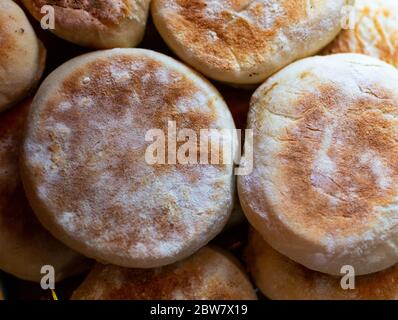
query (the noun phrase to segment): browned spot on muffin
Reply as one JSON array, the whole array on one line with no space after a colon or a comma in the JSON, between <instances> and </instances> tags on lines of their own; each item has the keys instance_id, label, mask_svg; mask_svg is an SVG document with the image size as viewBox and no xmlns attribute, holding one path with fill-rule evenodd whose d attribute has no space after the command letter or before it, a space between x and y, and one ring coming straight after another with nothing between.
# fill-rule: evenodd
<instances>
[{"instance_id":1,"label":"browned spot on muffin","mask_svg":"<svg viewBox=\"0 0 398 320\"><path fill-rule=\"evenodd\" d=\"M398 181L398 164L393 161L398 153L398 139L395 121L385 115L398 116L398 105L396 101L386 98L394 95L377 88L364 89L367 94L360 97L351 105L347 105L348 98L331 86L319 86L319 92L305 95L298 102L296 107L303 116L288 128L283 148L278 157L281 163L283 180L288 190L285 196L290 199L284 203L285 213L290 215L293 220L307 226L325 225L325 231L335 235L346 230L351 231L354 222L358 233L367 222L372 222L374 207L387 205L392 202L397 193L395 186Z\"/></svg>"},{"instance_id":2,"label":"browned spot on muffin","mask_svg":"<svg viewBox=\"0 0 398 320\"><path fill-rule=\"evenodd\" d=\"M9 57L10 53L11 53L19 47L16 43L16 40L19 35L11 32L8 30L11 23L13 24L17 24L19 23L15 18L14 16L8 14L7 19L0 19L0 30L1 40L0 53L3 58L4 59L8 57Z\"/></svg>"},{"instance_id":3,"label":"browned spot on muffin","mask_svg":"<svg viewBox=\"0 0 398 320\"><path fill-rule=\"evenodd\" d=\"M284 27L288 24L295 24L301 19L305 18L307 14L305 1L300 1L292 4L291 1L283 0L281 5L285 12L284 14L276 17L272 27L267 29L239 15L244 12L255 17L261 16L266 8L264 4L258 3L250 7L251 1L234 1L229 4L221 4L223 8L213 12L211 16L206 12L209 10L209 1L199 0L174 0L179 10L171 17L169 17L169 28L184 35L182 42L188 45L193 43L200 54L205 54L212 63L221 69L229 70L233 64L238 64L262 62L264 58L264 53L273 50L268 43L273 40L279 29ZM213 35L214 41L209 41L209 31ZM252 55L252 59L247 57Z\"/></svg>"},{"instance_id":4,"label":"browned spot on muffin","mask_svg":"<svg viewBox=\"0 0 398 320\"><path fill-rule=\"evenodd\" d=\"M82 285L74 294L72 299L83 299L142 300L199 299L219 300L224 299L256 299L249 282L236 264L226 256L212 248L205 247L191 257L175 264L161 268L145 270L120 268L121 267L97 265Z\"/></svg>"},{"instance_id":5,"label":"browned spot on muffin","mask_svg":"<svg viewBox=\"0 0 398 320\"><path fill-rule=\"evenodd\" d=\"M124 0L104 0L100 1L96 0L32 0L33 4L38 12L40 12L40 8L45 5L49 5L63 9L80 10L86 12L91 16L106 25L116 25L122 20L126 18L130 11L128 1Z\"/></svg>"}]
</instances>

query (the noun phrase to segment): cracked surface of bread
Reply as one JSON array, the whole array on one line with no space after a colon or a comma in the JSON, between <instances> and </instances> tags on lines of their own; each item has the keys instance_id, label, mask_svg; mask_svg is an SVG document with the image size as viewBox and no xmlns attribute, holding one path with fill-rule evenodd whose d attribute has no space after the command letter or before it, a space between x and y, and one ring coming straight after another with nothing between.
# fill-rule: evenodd
<instances>
[{"instance_id":1,"label":"cracked surface of bread","mask_svg":"<svg viewBox=\"0 0 398 320\"><path fill-rule=\"evenodd\" d=\"M325 49L324 54L343 53L355 53L366 54L380 59L398 67L398 2L395 0L356 0L355 7L355 23L353 29L343 30L339 36Z\"/></svg>"},{"instance_id":2,"label":"cracked surface of bread","mask_svg":"<svg viewBox=\"0 0 398 320\"><path fill-rule=\"evenodd\" d=\"M151 11L156 27L164 39L179 57L209 77L221 81L233 84L247 85L261 83L272 74L295 60L314 54L330 42L340 32L341 8L349 1L341 0L332 1L324 0L309 1L305 0L292 1L288 0L154 0L151 4Z\"/></svg>"},{"instance_id":3,"label":"cracked surface of bread","mask_svg":"<svg viewBox=\"0 0 398 320\"><path fill-rule=\"evenodd\" d=\"M359 275L376 272L396 264L398 260L398 167L396 161L398 153L398 73L395 68L377 59L357 54L340 54L324 57L313 57L296 62L269 79L253 96L249 116L249 128L254 130L253 150L248 144L244 152L254 152L254 169L251 175L240 177L238 185L240 199L245 213L253 225L274 248L296 261L314 270L339 275L342 265L353 265Z\"/></svg>"},{"instance_id":4,"label":"cracked surface of bread","mask_svg":"<svg viewBox=\"0 0 398 320\"><path fill-rule=\"evenodd\" d=\"M75 252L66 247L51 236L38 222L25 196L18 170L18 155L23 133L23 128L31 102L31 100L26 100L0 116L0 241L1 245L0 256L0 269L25 280L38 281L42 278L41 267L45 265L50 265L54 267L57 281L69 276L76 274L89 266L87 260Z\"/></svg>"},{"instance_id":5,"label":"cracked surface of bread","mask_svg":"<svg viewBox=\"0 0 398 320\"><path fill-rule=\"evenodd\" d=\"M230 216L234 200L233 165L165 164L150 165L146 161L147 148L154 142L147 137L148 130L155 129L161 130L167 137L168 121L174 121L178 132L183 129L192 129L198 136L201 129L235 129L233 119L220 93L204 79L174 59L152 51L139 49L116 49L92 53L77 58L63 65L47 78L35 97L23 150L22 172L25 186L34 209L42 222L56 236L73 248L97 260L128 267L155 267L172 263L190 255L204 245L220 232ZM227 148L236 142L232 136L230 141L226 140Z\"/></svg>"},{"instance_id":6,"label":"cracked surface of bread","mask_svg":"<svg viewBox=\"0 0 398 320\"><path fill-rule=\"evenodd\" d=\"M149 8L149 0L101 0L103 1L92 0L22 0L25 6L37 20L41 20L44 15L41 11L42 6L51 6L54 8L55 22L55 29L51 30L53 33L64 39L86 47L103 49L119 47L133 47L137 45L141 42L145 31Z\"/></svg>"},{"instance_id":7,"label":"cracked surface of bread","mask_svg":"<svg viewBox=\"0 0 398 320\"><path fill-rule=\"evenodd\" d=\"M249 238L249 244L245 251L245 258L249 272L260 289L268 298L276 300L398 300L398 264L386 270L373 274L355 277L355 290L346 290L342 289L341 284L342 275L338 276L333 276L310 270L282 255L276 251L264 241L258 232L251 230Z\"/></svg>"},{"instance_id":8,"label":"cracked surface of bread","mask_svg":"<svg viewBox=\"0 0 398 320\"><path fill-rule=\"evenodd\" d=\"M39 79L44 68L45 52L35 34L33 29L23 11L17 4L10 0L4 0L0 2L0 112L5 110L21 100L27 95Z\"/></svg>"},{"instance_id":9,"label":"cracked surface of bread","mask_svg":"<svg viewBox=\"0 0 398 320\"><path fill-rule=\"evenodd\" d=\"M74 293L71 299L78 300L256 300L256 295L249 280L236 259L230 255L218 249L210 247L205 247L187 259L162 268L148 270L136 269L128 269L110 265L106 266L97 264L80 287Z\"/></svg>"}]
</instances>

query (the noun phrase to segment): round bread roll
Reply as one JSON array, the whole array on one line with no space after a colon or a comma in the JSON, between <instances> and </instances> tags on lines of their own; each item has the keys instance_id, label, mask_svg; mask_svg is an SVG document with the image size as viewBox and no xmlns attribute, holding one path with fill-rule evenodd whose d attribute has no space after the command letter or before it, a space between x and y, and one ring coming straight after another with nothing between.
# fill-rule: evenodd
<instances>
[{"instance_id":1,"label":"round bread roll","mask_svg":"<svg viewBox=\"0 0 398 320\"><path fill-rule=\"evenodd\" d=\"M311 269L339 276L342 265L353 265L358 275L376 272L398 263L398 167L396 163L398 156L398 71L393 67L377 59L357 54L338 54L332 56L307 58L291 65L272 77L256 91L252 98L248 124L254 135L253 144L246 144L243 164L254 154L253 171L249 175L239 177L238 189L243 210L251 223L272 247L293 260Z\"/></svg>"},{"instance_id":2,"label":"round bread roll","mask_svg":"<svg viewBox=\"0 0 398 320\"><path fill-rule=\"evenodd\" d=\"M354 10L354 28L345 30L325 49L325 54L336 53L361 53L376 57L398 67L398 2L395 0L356 0Z\"/></svg>"},{"instance_id":3,"label":"round bread roll","mask_svg":"<svg viewBox=\"0 0 398 320\"><path fill-rule=\"evenodd\" d=\"M257 300L256 294L251 284L239 263L232 255L211 247L205 247L187 259L166 267L155 269L128 269L110 265L106 266L97 264L80 287L73 293L72 300Z\"/></svg>"},{"instance_id":4,"label":"round bread roll","mask_svg":"<svg viewBox=\"0 0 398 320\"><path fill-rule=\"evenodd\" d=\"M40 21L46 16L47 11L43 10L46 13L41 13L43 6L52 6L54 10L54 29L49 29L54 34L66 40L82 46L101 49L120 47L134 47L140 43L144 35L148 14L150 0L73 0L22 0L25 6L36 19Z\"/></svg>"},{"instance_id":5,"label":"round bread roll","mask_svg":"<svg viewBox=\"0 0 398 320\"><path fill-rule=\"evenodd\" d=\"M17 4L10 0L2 0L0 3L0 96L0 113L22 99L29 93L40 78L45 66L45 49L39 41L36 36L33 29L23 11Z\"/></svg>"},{"instance_id":6,"label":"round bread roll","mask_svg":"<svg viewBox=\"0 0 398 320\"><path fill-rule=\"evenodd\" d=\"M263 240L260 234L252 230L249 237L249 243L245 253L245 258L249 270L256 284L260 289L268 298L276 300L398 300L398 265L377 273L356 277L354 283L355 289L343 289L341 283L344 273L338 277L325 274L310 270L280 254L276 251Z\"/></svg>"},{"instance_id":7,"label":"round bread roll","mask_svg":"<svg viewBox=\"0 0 398 320\"><path fill-rule=\"evenodd\" d=\"M234 131L235 126L231 115L219 92L203 78L172 58L149 50L135 49L115 49L87 54L71 60L52 73L43 83L34 100L26 137L23 147L21 167L24 184L31 203L41 222L58 238L77 251L101 261L126 267L149 268L169 264L187 257L205 245L222 230L230 215L234 200L234 184L233 167L222 154L217 164L184 164L180 156L186 141L185 135L202 135L211 142L221 129ZM227 153L232 153L237 143L236 134L224 135L223 150ZM175 140L178 135L178 159L173 159L174 147L168 142ZM151 150L159 142L167 156L161 161L161 149ZM213 132L201 133L201 129L214 129L216 134L212 138ZM159 159L150 158L157 153ZM164 134L164 141L157 135Z\"/></svg>"},{"instance_id":8,"label":"round bread roll","mask_svg":"<svg viewBox=\"0 0 398 320\"><path fill-rule=\"evenodd\" d=\"M38 222L29 206L23 190L18 171L18 153L22 138L23 127L31 101L26 100L14 108L0 115L0 241L1 245L0 256L0 269L25 280L38 281L43 277L41 270L42 266L49 265L54 266L55 276L57 281L76 274L88 268L88 261L53 238Z\"/></svg>"},{"instance_id":9,"label":"round bread roll","mask_svg":"<svg viewBox=\"0 0 398 320\"><path fill-rule=\"evenodd\" d=\"M311 1L299 0L295 1L287 0L241 0L237 1L221 0L152 0L151 9L154 22L160 34L173 51L183 60L196 68L210 78L235 85L248 85L259 84L272 74L295 60L312 55L331 42L341 29L341 10L348 0L321 0Z\"/></svg>"}]
</instances>

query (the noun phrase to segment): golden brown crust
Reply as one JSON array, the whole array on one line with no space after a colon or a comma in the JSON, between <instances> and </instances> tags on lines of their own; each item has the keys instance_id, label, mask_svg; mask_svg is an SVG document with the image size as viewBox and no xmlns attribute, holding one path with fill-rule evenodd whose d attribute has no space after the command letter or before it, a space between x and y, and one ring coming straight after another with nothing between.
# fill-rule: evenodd
<instances>
[{"instance_id":1,"label":"golden brown crust","mask_svg":"<svg viewBox=\"0 0 398 320\"><path fill-rule=\"evenodd\" d=\"M378 271L395 264L398 259L398 245L396 216L397 212L396 201L398 194L398 168L394 161L398 155L397 132L398 102L398 73L391 67L378 60L359 55L338 55L306 59L287 68L272 78L254 94L249 119L249 127L255 130L254 149L254 157L254 170L251 175L239 178L239 193L243 208L256 229L260 231L269 243L286 255L310 268L327 273L338 274L341 267L346 264L354 264L360 274ZM386 239L392 240L387 245Z\"/></svg>"},{"instance_id":2,"label":"golden brown crust","mask_svg":"<svg viewBox=\"0 0 398 320\"><path fill-rule=\"evenodd\" d=\"M169 266L158 269L145 270L135 269L127 269L109 265L107 266L97 264L83 283L73 294L72 299L77 300L199 300L255 300L256 296L253 288L248 279L234 258L223 252L209 247L205 247L188 259Z\"/></svg>"},{"instance_id":3,"label":"golden brown crust","mask_svg":"<svg viewBox=\"0 0 398 320\"><path fill-rule=\"evenodd\" d=\"M135 46L140 42L144 34L149 7L149 0L104 0L100 1L92 0L23 0L24 4L31 13L37 20L41 20L44 15L40 10L45 5L54 7L55 23L55 29L50 30L59 36L69 41L85 46L96 48L130 47Z\"/></svg>"},{"instance_id":4,"label":"golden brown crust","mask_svg":"<svg viewBox=\"0 0 398 320\"><path fill-rule=\"evenodd\" d=\"M355 24L353 29L343 30L337 38L324 50L324 54L345 53L358 53L365 54L376 57L393 65L398 67L398 18L397 14L398 8L398 3L394 0L357 0L355 6Z\"/></svg>"},{"instance_id":5,"label":"golden brown crust","mask_svg":"<svg viewBox=\"0 0 398 320\"><path fill-rule=\"evenodd\" d=\"M45 83L36 96L24 150L22 170L28 195L37 214L47 228L75 249L101 260L130 267L148 267L164 265L188 256L205 244L221 230L229 216L233 203L233 186L232 165L151 165L146 162L147 147L153 143L146 138L147 130L157 129L167 133L168 121L175 121L178 130L189 128L199 134L200 129L234 129L233 120L224 102L216 90L190 70L170 58L147 50L126 49L100 52L78 58L55 72ZM195 198L189 196L195 192Z\"/></svg>"},{"instance_id":6,"label":"golden brown crust","mask_svg":"<svg viewBox=\"0 0 398 320\"><path fill-rule=\"evenodd\" d=\"M0 269L27 280L38 281L41 277L40 269L44 265L52 265L55 269L56 280L60 280L85 269L87 265L87 261L58 242L40 225L31 209L27 200L19 177L18 168L19 149L26 117L31 104L31 100L27 100L0 116L0 240L2 247L0 254Z\"/></svg>"},{"instance_id":7,"label":"golden brown crust","mask_svg":"<svg viewBox=\"0 0 398 320\"><path fill-rule=\"evenodd\" d=\"M267 297L277 300L301 300L305 299L316 300L398 300L398 264L384 271L369 275L356 277L354 290L346 290L342 289L341 284L342 275L338 277L323 274L306 268L282 255L273 249L263 240L258 232L251 230L249 238L249 243L245 253L245 258L249 271L257 285Z\"/></svg>"},{"instance_id":8,"label":"golden brown crust","mask_svg":"<svg viewBox=\"0 0 398 320\"><path fill-rule=\"evenodd\" d=\"M0 36L1 40L0 55L0 112L8 108L28 95L37 83L40 78L45 66L45 49L38 40L30 23L21 8L11 0L5 0L0 3Z\"/></svg>"},{"instance_id":9,"label":"golden brown crust","mask_svg":"<svg viewBox=\"0 0 398 320\"><path fill-rule=\"evenodd\" d=\"M368 92L346 107L347 97L332 85L318 85L316 93L310 93L299 97L294 107L303 116L286 130L286 135L280 138L285 142L278 156L279 160L284 163L284 169L280 177L282 183L286 185L283 195L290 200L282 209L309 230L315 219L322 222L323 232L336 235L347 235L352 233L353 222L356 227L356 232L361 232L374 218L374 208L388 206L397 195L398 167L391 161L398 156L397 133L394 118L398 116L398 102L392 99L397 93L385 90L377 85L366 88ZM336 168L332 176L321 170L314 169L315 163L329 160ZM333 132L325 159L318 160L319 150L322 150L329 129ZM330 197L335 198L336 202L331 205ZM381 181L383 174L388 181ZM337 127L331 130L331 124ZM319 163L320 167L327 163ZM380 174L378 170L385 170ZM332 220L331 225L326 222ZM387 113L391 118L385 116Z\"/></svg>"},{"instance_id":10,"label":"golden brown crust","mask_svg":"<svg viewBox=\"0 0 398 320\"><path fill-rule=\"evenodd\" d=\"M117 25L128 16L130 9L128 0L104 0L106 1L89 0L30 0L34 8L36 13L40 13L40 8L47 5L63 9L80 10L88 13L89 16L105 25Z\"/></svg>"},{"instance_id":11,"label":"golden brown crust","mask_svg":"<svg viewBox=\"0 0 398 320\"><path fill-rule=\"evenodd\" d=\"M233 1L221 0L153 0L152 5L152 14L158 30L169 45L181 58L208 76L217 80L238 84L257 84L285 65L299 58L315 53L335 37L339 30L339 20L340 10L345 1L336 1L332 3L323 0L311 1L311 7L307 1L265 1L237 0Z\"/></svg>"}]
</instances>

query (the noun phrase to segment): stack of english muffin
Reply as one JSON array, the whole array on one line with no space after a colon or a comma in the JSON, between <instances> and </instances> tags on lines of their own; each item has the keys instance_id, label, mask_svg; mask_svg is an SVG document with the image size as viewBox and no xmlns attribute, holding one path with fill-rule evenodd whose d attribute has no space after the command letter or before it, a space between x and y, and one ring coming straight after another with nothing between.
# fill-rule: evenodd
<instances>
[{"instance_id":1,"label":"stack of english muffin","mask_svg":"<svg viewBox=\"0 0 398 320\"><path fill-rule=\"evenodd\" d=\"M0 209L0 270L20 279L36 282L43 280L43 266L53 267L55 282L80 275L80 283L69 298L94 300L209 299L254 300L261 296L271 299L398 299L398 8L395 0L255 0L77 0L2 0L0 4ZM187 157L186 140L194 136L209 140L220 130L247 129L241 160L235 165L226 159L226 154L238 159L239 135L224 136L224 147L216 163L208 151L199 163ZM175 151L169 146L150 155L157 131L165 133L163 142L176 139ZM351 271L350 286L343 285L347 270ZM53 17L54 29L42 30ZM164 164L151 160L164 158Z\"/></svg>"}]
</instances>

